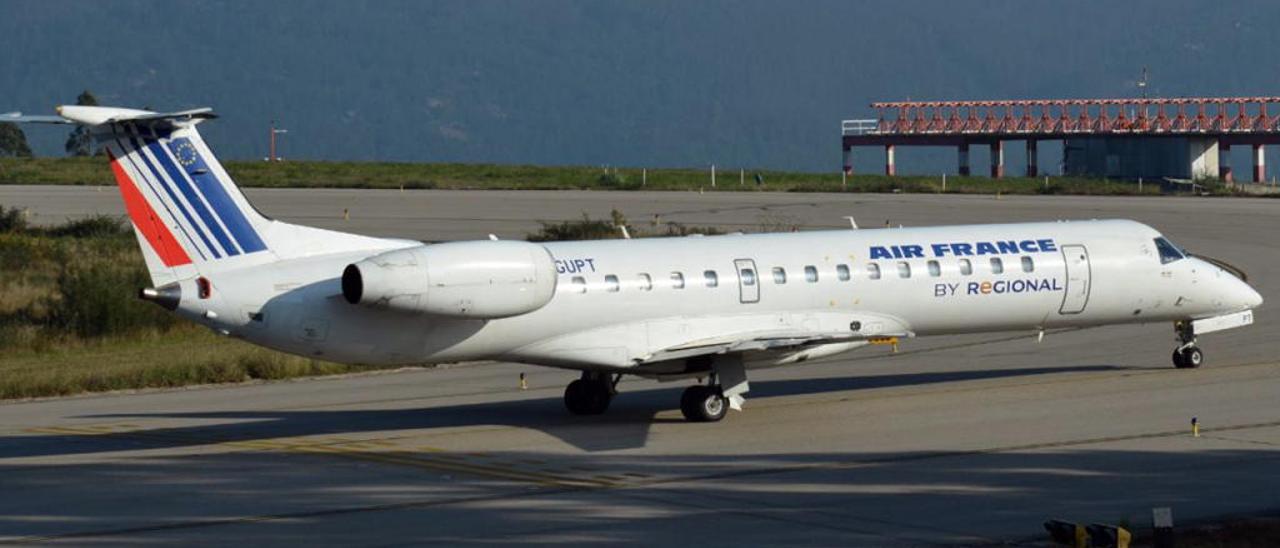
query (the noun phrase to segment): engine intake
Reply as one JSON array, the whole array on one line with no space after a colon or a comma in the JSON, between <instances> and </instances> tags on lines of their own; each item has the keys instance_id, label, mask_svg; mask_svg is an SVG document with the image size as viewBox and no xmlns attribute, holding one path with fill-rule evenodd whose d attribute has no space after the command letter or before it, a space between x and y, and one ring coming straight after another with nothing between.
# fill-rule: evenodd
<instances>
[{"instance_id":1,"label":"engine intake","mask_svg":"<svg viewBox=\"0 0 1280 548\"><path fill-rule=\"evenodd\" d=\"M477 241L426 245L386 252L349 265L343 271L341 282L343 296L349 303L371 307L458 318L490 319L514 316L534 311L546 305L554 295L557 276L553 258L544 247L529 242L509 241Z\"/></svg>"}]
</instances>

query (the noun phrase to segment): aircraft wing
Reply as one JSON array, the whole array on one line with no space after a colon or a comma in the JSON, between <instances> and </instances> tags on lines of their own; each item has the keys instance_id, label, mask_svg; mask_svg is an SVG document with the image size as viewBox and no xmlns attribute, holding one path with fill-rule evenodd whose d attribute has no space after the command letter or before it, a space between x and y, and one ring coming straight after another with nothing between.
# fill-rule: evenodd
<instances>
[{"instance_id":1,"label":"aircraft wing","mask_svg":"<svg viewBox=\"0 0 1280 548\"><path fill-rule=\"evenodd\" d=\"M567 367L615 369L645 367L699 357L739 353L749 360L766 356L782 363L816 357L813 353L801 354L796 353L821 347L825 355L862 346L875 339L914 336L904 321L892 316L866 312L787 312L725 316L677 317L613 325L576 333L527 346L508 356L513 360Z\"/></svg>"}]
</instances>

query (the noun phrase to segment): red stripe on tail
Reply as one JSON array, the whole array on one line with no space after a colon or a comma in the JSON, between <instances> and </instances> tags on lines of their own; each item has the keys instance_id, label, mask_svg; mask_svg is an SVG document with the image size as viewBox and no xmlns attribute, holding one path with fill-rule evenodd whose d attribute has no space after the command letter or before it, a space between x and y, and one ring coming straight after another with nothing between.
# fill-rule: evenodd
<instances>
[{"instance_id":1,"label":"red stripe on tail","mask_svg":"<svg viewBox=\"0 0 1280 548\"><path fill-rule=\"evenodd\" d=\"M128 214L135 226L159 257L165 266L170 267L190 264L192 261L135 185L113 154L108 150L112 170L123 197Z\"/></svg>"}]
</instances>

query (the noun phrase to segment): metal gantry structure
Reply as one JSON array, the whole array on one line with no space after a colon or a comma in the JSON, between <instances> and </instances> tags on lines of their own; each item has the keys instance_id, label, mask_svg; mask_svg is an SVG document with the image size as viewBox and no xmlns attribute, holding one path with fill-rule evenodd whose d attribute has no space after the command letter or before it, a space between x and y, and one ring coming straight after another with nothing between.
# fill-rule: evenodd
<instances>
[{"instance_id":1,"label":"metal gantry structure","mask_svg":"<svg viewBox=\"0 0 1280 548\"><path fill-rule=\"evenodd\" d=\"M1079 137L1151 137L1188 136L1216 138L1220 150L1226 152L1233 145L1251 145L1254 150L1254 180L1262 180L1263 145L1280 143L1280 96L1244 97L1002 100L994 101L908 101L871 103L878 113L877 119L847 120L842 121L842 141L845 172L852 172L852 148L856 146L884 146L886 154L886 174L895 175L894 146L956 146L959 152L960 174L969 175L968 149L973 143L992 147L992 177L1003 177L1003 141L1017 140L1026 141L1028 155L1027 176L1036 176L1036 147L1039 140L1064 140ZM1223 178L1230 178L1230 169L1224 169Z\"/></svg>"}]
</instances>

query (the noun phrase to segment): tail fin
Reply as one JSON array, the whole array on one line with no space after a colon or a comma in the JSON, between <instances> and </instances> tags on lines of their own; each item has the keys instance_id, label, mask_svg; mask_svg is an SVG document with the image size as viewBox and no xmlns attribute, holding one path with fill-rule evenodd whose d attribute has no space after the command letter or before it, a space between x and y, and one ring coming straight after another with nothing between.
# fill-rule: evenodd
<instances>
[{"instance_id":1,"label":"tail fin","mask_svg":"<svg viewBox=\"0 0 1280 548\"><path fill-rule=\"evenodd\" d=\"M153 282L156 286L216 271L273 262L277 260L354 249L377 249L397 246L396 242L283 223L269 219L253 208L202 139L195 126L204 120L217 117L207 108L168 113L110 107L58 106L58 116L24 116L19 113L0 115L0 122L24 122L76 124L88 127L96 142L104 146Z\"/></svg>"},{"instance_id":2,"label":"tail fin","mask_svg":"<svg viewBox=\"0 0 1280 548\"><path fill-rule=\"evenodd\" d=\"M271 222L252 208L196 131L193 121L186 124L157 124L115 123L94 134L109 152L112 168L141 245L154 281L160 283L159 278L185 279L183 270L189 265L198 272L275 260L262 237Z\"/></svg>"}]
</instances>

